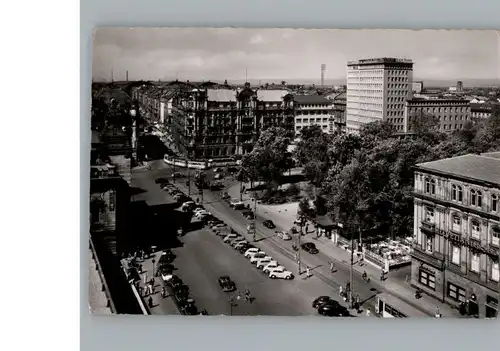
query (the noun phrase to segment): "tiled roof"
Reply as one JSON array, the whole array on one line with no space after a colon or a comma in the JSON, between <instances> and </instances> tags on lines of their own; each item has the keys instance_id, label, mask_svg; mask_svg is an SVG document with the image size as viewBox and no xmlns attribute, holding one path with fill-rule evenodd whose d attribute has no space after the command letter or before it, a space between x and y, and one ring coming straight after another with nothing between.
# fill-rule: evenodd
<instances>
[{"instance_id":1,"label":"tiled roof","mask_svg":"<svg viewBox=\"0 0 500 351\"><path fill-rule=\"evenodd\" d=\"M466 155L418 164L416 165L418 169L425 170L436 171L448 175L454 175L474 180L478 180L493 183L500 186L500 158L489 157L482 155L467 154L469 155Z\"/></svg>"},{"instance_id":2,"label":"tiled roof","mask_svg":"<svg viewBox=\"0 0 500 351\"><path fill-rule=\"evenodd\" d=\"M290 93L286 90L258 90L257 92L257 96L258 100L262 101L277 102L282 101L282 98L288 94Z\"/></svg>"},{"instance_id":3,"label":"tiled roof","mask_svg":"<svg viewBox=\"0 0 500 351\"><path fill-rule=\"evenodd\" d=\"M294 101L299 104L330 104L334 103L332 101L327 99L326 97L318 95L295 95L294 97Z\"/></svg>"},{"instance_id":4,"label":"tiled roof","mask_svg":"<svg viewBox=\"0 0 500 351\"><path fill-rule=\"evenodd\" d=\"M207 93L208 101L223 102L235 102L236 100L236 91L229 89L207 89Z\"/></svg>"},{"instance_id":5,"label":"tiled roof","mask_svg":"<svg viewBox=\"0 0 500 351\"><path fill-rule=\"evenodd\" d=\"M472 103L470 104L471 108L471 112L491 112L492 110L492 106L488 104L480 103Z\"/></svg>"}]
</instances>

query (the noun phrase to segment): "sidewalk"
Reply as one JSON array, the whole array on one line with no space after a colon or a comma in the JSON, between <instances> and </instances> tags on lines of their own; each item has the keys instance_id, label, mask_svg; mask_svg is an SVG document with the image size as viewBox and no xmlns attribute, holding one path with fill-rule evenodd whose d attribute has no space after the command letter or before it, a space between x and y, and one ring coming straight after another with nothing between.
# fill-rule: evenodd
<instances>
[{"instance_id":1,"label":"sidewalk","mask_svg":"<svg viewBox=\"0 0 500 351\"><path fill-rule=\"evenodd\" d=\"M431 315L435 313L437 306L443 317L459 318L461 316L458 310L445 303L443 303L425 294L418 300L414 298L415 288L411 287L410 283L392 276L391 272L387 273L385 281L380 281L380 276L381 270L377 267L365 262L362 267L359 264L359 260L356 255L356 250L355 253L353 270L361 275L365 271L372 282L382 287L385 291L411 305L427 312ZM322 236L314 241L319 250L344 265L350 266L351 252L341 247L338 247L328 239ZM311 234L315 238L315 232Z\"/></svg>"},{"instance_id":2,"label":"sidewalk","mask_svg":"<svg viewBox=\"0 0 500 351\"><path fill-rule=\"evenodd\" d=\"M380 269L365 261L365 263L362 267L356 264L353 267L354 272L360 275L365 271L372 282L377 285L383 290L398 298L408 304L421 310L425 310L428 314L433 315L438 307L443 317L461 318L461 316L458 310L423 293L422 298L417 300L414 296L416 289L411 287L410 283L398 277L392 272L387 273L385 282L380 281ZM281 205L258 205L257 210L257 215L271 220L279 227L286 230L290 228L293 224L293 220L296 216L297 207L297 203L290 203ZM327 238L323 236L316 238L316 230L309 230L309 234L320 251L324 253L332 259L346 266L350 266L351 255L350 251L336 245ZM239 186L232 185L227 191L231 197L239 197ZM249 201L251 197L247 194L243 194L243 201ZM355 255L355 264L358 260ZM309 228L315 228L312 224Z\"/></svg>"},{"instance_id":3,"label":"sidewalk","mask_svg":"<svg viewBox=\"0 0 500 351\"><path fill-rule=\"evenodd\" d=\"M153 265L152 261L153 257L141 261L143 272L140 273L140 281L135 285L139 287L138 291L140 292L142 286L142 300L144 304L150 312L150 314L171 315L179 315L180 313L175 303L172 298L168 296L164 298L161 297L161 290L163 283L159 277L154 277ZM147 280L153 278L155 279L154 290L154 294L145 296L146 288L144 281L144 277L147 276ZM150 295L153 300L153 307L149 308L147 301ZM159 255L158 252L155 256L155 261L158 262ZM123 260L123 266L127 267L126 260Z\"/></svg>"}]
</instances>

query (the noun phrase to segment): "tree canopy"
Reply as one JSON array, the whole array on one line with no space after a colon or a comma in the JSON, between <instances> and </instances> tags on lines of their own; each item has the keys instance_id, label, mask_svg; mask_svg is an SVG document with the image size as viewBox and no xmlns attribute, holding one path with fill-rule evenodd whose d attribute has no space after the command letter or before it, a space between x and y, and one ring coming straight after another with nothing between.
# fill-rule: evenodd
<instances>
[{"instance_id":1,"label":"tree canopy","mask_svg":"<svg viewBox=\"0 0 500 351\"><path fill-rule=\"evenodd\" d=\"M241 167L238 176L238 180L245 181L255 181L262 180L269 186L280 181L285 171L290 168L291 160L288 150L290 144L290 140L287 136L287 132L284 128L278 127L270 127L262 132L259 137L250 153L243 155L241 162Z\"/></svg>"},{"instance_id":2,"label":"tree canopy","mask_svg":"<svg viewBox=\"0 0 500 351\"><path fill-rule=\"evenodd\" d=\"M414 176L412 166L419 163L466 154L500 150L500 109L496 109L491 117L485 120L470 122L462 129L450 134L441 133L433 127L434 119L427 116L418 122L418 127L413 135L403 138L392 137L392 127L386 123L373 123L365 125L361 130L359 136L349 135L335 135L328 146L330 166L326 178L322 183L322 193L327 202L327 206L329 214L343 224L348 232L377 228L379 234L390 236L410 236L413 230L413 188Z\"/></svg>"}]
</instances>

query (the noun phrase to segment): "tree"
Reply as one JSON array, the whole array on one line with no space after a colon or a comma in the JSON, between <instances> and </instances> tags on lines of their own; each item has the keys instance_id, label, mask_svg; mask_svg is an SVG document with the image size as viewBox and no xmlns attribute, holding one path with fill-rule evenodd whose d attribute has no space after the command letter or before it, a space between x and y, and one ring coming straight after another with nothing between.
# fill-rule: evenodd
<instances>
[{"instance_id":1,"label":"tree","mask_svg":"<svg viewBox=\"0 0 500 351\"><path fill-rule=\"evenodd\" d=\"M282 80L281 82L282 86L286 86L286 81Z\"/></svg>"},{"instance_id":2,"label":"tree","mask_svg":"<svg viewBox=\"0 0 500 351\"><path fill-rule=\"evenodd\" d=\"M309 201L307 198L303 198L299 201L298 206L297 214L300 216L306 216L310 213L311 209L310 206Z\"/></svg>"},{"instance_id":3,"label":"tree","mask_svg":"<svg viewBox=\"0 0 500 351\"><path fill-rule=\"evenodd\" d=\"M243 155L242 160L241 170L238 176L241 179L253 181L263 180L268 187L274 188L282 178L283 174L290 166L290 155L287 150L291 140L287 136L287 131L279 127L271 127L262 132L250 153Z\"/></svg>"}]
</instances>

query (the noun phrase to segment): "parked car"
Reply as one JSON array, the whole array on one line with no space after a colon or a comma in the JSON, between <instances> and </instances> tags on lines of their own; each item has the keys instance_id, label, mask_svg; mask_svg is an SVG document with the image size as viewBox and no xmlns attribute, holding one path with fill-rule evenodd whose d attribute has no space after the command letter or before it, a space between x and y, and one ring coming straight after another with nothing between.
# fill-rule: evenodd
<instances>
[{"instance_id":1,"label":"parked car","mask_svg":"<svg viewBox=\"0 0 500 351\"><path fill-rule=\"evenodd\" d=\"M257 259L256 263L256 267L259 269L263 269L266 265L273 261L272 257L268 256L265 257L260 259Z\"/></svg>"},{"instance_id":2,"label":"parked car","mask_svg":"<svg viewBox=\"0 0 500 351\"><path fill-rule=\"evenodd\" d=\"M275 231L275 235L279 238L284 240L287 241L291 240L292 238L289 234L283 231Z\"/></svg>"},{"instance_id":3,"label":"parked car","mask_svg":"<svg viewBox=\"0 0 500 351\"><path fill-rule=\"evenodd\" d=\"M267 274L269 274L270 271L277 268L283 268L284 270L284 267L280 265L277 261L272 261L263 267L263 272Z\"/></svg>"},{"instance_id":4,"label":"parked car","mask_svg":"<svg viewBox=\"0 0 500 351\"><path fill-rule=\"evenodd\" d=\"M250 248L244 253L244 257L250 258L254 256L255 254L260 253L258 252L265 253L258 248L254 247L253 248Z\"/></svg>"},{"instance_id":5,"label":"parked car","mask_svg":"<svg viewBox=\"0 0 500 351\"><path fill-rule=\"evenodd\" d=\"M236 284L231 280L229 276L222 276L218 278L218 282L220 286L224 292L231 292L236 290Z\"/></svg>"},{"instance_id":6,"label":"parked car","mask_svg":"<svg viewBox=\"0 0 500 351\"><path fill-rule=\"evenodd\" d=\"M319 251L314 244L315 243L308 242L301 244L301 248L305 251L311 254L317 254Z\"/></svg>"},{"instance_id":7,"label":"parked car","mask_svg":"<svg viewBox=\"0 0 500 351\"><path fill-rule=\"evenodd\" d=\"M274 225L273 221L269 220L265 220L263 223L264 226L270 229L272 229L276 228L275 223Z\"/></svg>"},{"instance_id":8,"label":"parked car","mask_svg":"<svg viewBox=\"0 0 500 351\"><path fill-rule=\"evenodd\" d=\"M230 245L234 247L235 247L241 243L248 243L248 241L243 237L240 237L236 238L230 241Z\"/></svg>"},{"instance_id":9,"label":"parked car","mask_svg":"<svg viewBox=\"0 0 500 351\"><path fill-rule=\"evenodd\" d=\"M223 177L221 173L217 173L214 175L214 179L217 180L222 179Z\"/></svg>"},{"instance_id":10,"label":"parked car","mask_svg":"<svg viewBox=\"0 0 500 351\"><path fill-rule=\"evenodd\" d=\"M337 302L328 296L319 296L319 297L315 299L312 303L312 307L315 309L319 308L322 305L329 302L333 301Z\"/></svg>"},{"instance_id":11,"label":"parked car","mask_svg":"<svg viewBox=\"0 0 500 351\"><path fill-rule=\"evenodd\" d=\"M191 316L197 315L199 314L198 310L194 303L187 302L180 307L180 312L184 315L193 315Z\"/></svg>"},{"instance_id":12,"label":"parked car","mask_svg":"<svg viewBox=\"0 0 500 351\"><path fill-rule=\"evenodd\" d=\"M257 263L257 260L261 259L267 256L266 253L261 251L254 254L250 257L250 262L253 263Z\"/></svg>"},{"instance_id":13,"label":"parked car","mask_svg":"<svg viewBox=\"0 0 500 351\"><path fill-rule=\"evenodd\" d=\"M172 172L172 177L179 178L181 178L185 176L179 172L174 172L173 174Z\"/></svg>"},{"instance_id":14,"label":"parked car","mask_svg":"<svg viewBox=\"0 0 500 351\"><path fill-rule=\"evenodd\" d=\"M249 243L248 241L244 240L242 241L235 242L231 245L233 246L235 250L237 250L241 251L241 249L246 248Z\"/></svg>"},{"instance_id":15,"label":"parked car","mask_svg":"<svg viewBox=\"0 0 500 351\"><path fill-rule=\"evenodd\" d=\"M242 247L238 248L238 251L243 254L249 249L255 248L255 246L249 243L242 245Z\"/></svg>"},{"instance_id":16,"label":"parked car","mask_svg":"<svg viewBox=\"0 0 500 351\"><path fill-rule=\"evenodd\" d=\"M341 305L337 302L333 300L331 301L326 303L319 306L317 310L319 314L324 316L339 317L347 317L351 316L347 308Z\"/></svg>"},{"instance_id":17,"label":"parked car","mask_svg":"<svg viewBox=\"0 0 500 351\"><path fill-rule=\"evenodd\" d=\"M224 200L230 198L229 194L226 192L221 192L221 198Z\"/></svg>"},{"instance_id":18,"label":"parked car","mask_svg":"<svg viewBox=\"0 0 500 351\"><path fill-rule=\"evenodd\" d=\"M230 207L235 208L242 205L244 208L244 203L242 201L236 200L231 200L230 205Z\"/></svg>"},{"instance_id":19,"label":"parked car","mask_svg":"<svg viewBox=\"0 0 500 351\"><path fill-rule=\"evenodd\" d=\"M273 279L279 278L281 279L290 280L294 278L294 275L289 271L282 267L283 268L277 267L279 268L275 268L269 271L269 277Z\"/></svg>"}]
</instances>

